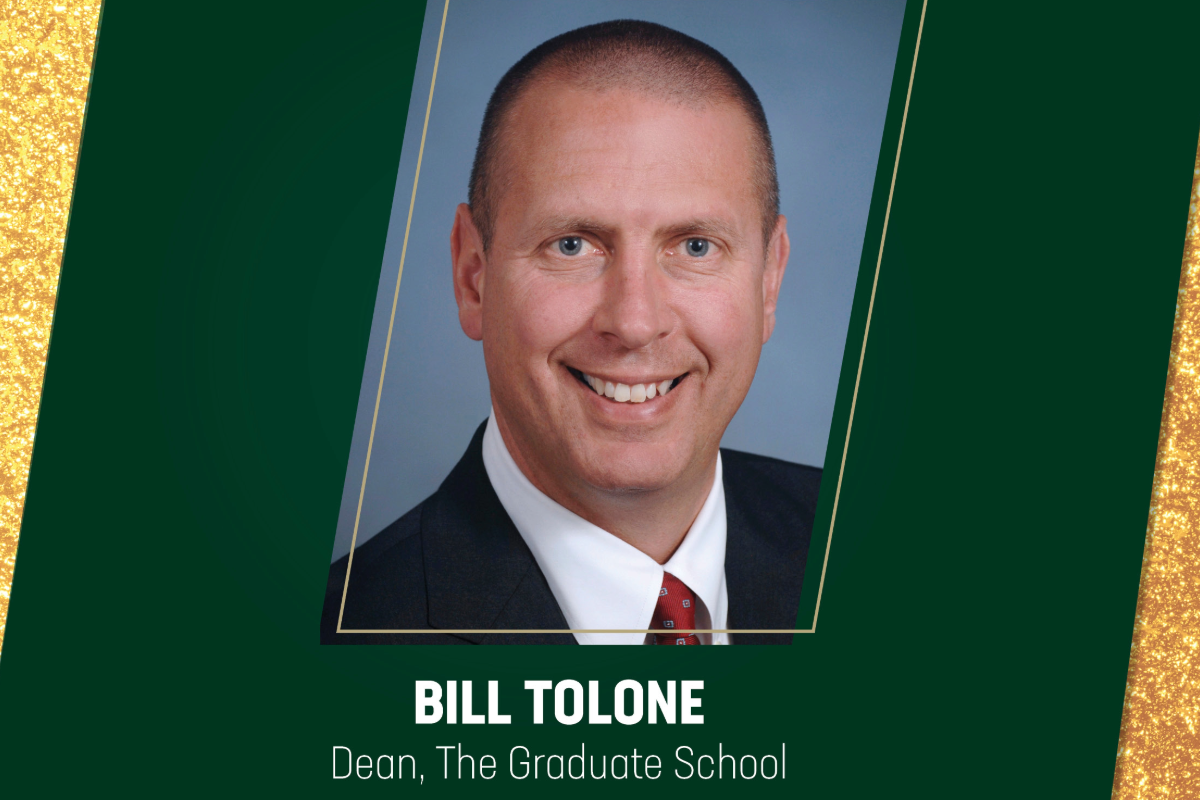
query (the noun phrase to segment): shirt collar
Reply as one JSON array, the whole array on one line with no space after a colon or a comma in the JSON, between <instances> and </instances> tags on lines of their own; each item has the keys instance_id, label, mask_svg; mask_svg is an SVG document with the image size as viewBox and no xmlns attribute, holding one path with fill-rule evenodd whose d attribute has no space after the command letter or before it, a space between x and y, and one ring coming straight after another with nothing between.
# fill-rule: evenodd
<instances>
[{"instance_id":1,"label":"shirt collar","mask_svg":"<svg viewBox=\"0 0 1200 800\"><path fill-rule=\"evenodd\" d=\"M483 462L493 489L538 563L570 627L577 630L648 629L656 605L664 570L681 579L698 597L713 629L726 627L727 595L724 571L726 539L726 516L721 460L718 454L712 489L688 533L667 564L661 565L639 550L566 509L534 486L518 467L504 443L493 414L488 419L482 446ZM575 633L580 644L643 644L645 633L606 634Z\"/></svg>"}]
</instances>

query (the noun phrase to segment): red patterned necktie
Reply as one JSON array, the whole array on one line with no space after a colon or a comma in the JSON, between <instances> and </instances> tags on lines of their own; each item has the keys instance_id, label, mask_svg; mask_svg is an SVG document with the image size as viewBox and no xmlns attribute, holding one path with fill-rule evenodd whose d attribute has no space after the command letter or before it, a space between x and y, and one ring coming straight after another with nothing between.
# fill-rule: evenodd
<instances>
[{"instance_id":1,"label":"red patterned necktie","mask_svg":"<svg viewBox=\"0 0 1200 800\"><path fill-rule=\"evenodd\" d=\"M697 634L674 634L672 630L689 630L695 628L695 613L696 599L692 591L681 581L669 573L664 573L663 582L651 624L652 629L665 631L655 633L655 645L700 645Z\"/></svg>"}]
</instances>

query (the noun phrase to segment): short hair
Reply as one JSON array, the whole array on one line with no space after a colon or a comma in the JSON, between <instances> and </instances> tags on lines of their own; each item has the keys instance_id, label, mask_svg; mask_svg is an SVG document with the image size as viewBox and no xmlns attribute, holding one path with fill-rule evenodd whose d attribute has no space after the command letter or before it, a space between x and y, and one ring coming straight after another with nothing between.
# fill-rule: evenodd
<instances>
[{"instance_id":1,"label":"short hair","mask_svg":"<svg viewBox=\"0 0 1200 800\"><path fill-rule=\"evenodd\" d=\"M734 102L749 117L755 140L753 180L763 202L764 241L768 241L779 213L779 187L773 147L764 109L753 88L727 58L707 44L663 25L637 20L615 20L578 28L550 39L531 50L507 71L495 88L486 107L471 173L468 198L472 216L487 250L494 232L495 205L500 193L496 170L505 119L524 91L540 77L553 77L598 90L622 86L687 104L706 104L715 99Z\"/></svg>"}]
</instances>

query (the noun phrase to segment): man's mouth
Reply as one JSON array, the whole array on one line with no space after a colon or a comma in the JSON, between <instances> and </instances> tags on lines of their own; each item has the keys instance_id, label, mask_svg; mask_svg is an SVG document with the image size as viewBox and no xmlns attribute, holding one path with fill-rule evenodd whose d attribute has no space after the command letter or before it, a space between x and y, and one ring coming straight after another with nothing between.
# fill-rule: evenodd
<instances>
[{"instance_id":1,"label":"man's mouth","mask_svg":"<svg viewBox=\"0 0 1200 800\"><path fill-rule=\"evenodd\" d=\"M687 373L657 382L630 384L616 383L592 376L574 368L568 367L569 371L582 383L597 394L618 403L641 403L669 393L683 380L687 377Z\"/></svg>"}]
</instances>

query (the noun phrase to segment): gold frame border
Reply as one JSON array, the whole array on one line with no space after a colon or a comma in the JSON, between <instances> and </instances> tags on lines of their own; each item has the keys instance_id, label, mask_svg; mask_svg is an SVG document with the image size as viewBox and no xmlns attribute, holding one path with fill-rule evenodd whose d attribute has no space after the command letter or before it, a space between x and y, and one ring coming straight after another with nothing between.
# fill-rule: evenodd
<instances>
[{"instance_id":1,"label":"gold frame border","mask_svg":"<svg viewBox=\"0 0 1200 800\"><path fill-rule=\"evenodd\" d=\"M652 630L628 629L540 629L534 630L498 629L343 629L342 621L352 568L359 524L395 316L428 126L450 0L445 0L418 157L388 329L359 496L336 630L339 634L455 634L516 633L656 633ZM797 634L815 633L834 530L844 471L862 372L892 203L919 52L928 0L923 0L895 159L889 190L882 232L851 403L831 518L811 629L724 629L678 630L677 633L722 633Z\"/></svg>"}]
</instances>

